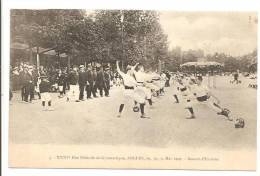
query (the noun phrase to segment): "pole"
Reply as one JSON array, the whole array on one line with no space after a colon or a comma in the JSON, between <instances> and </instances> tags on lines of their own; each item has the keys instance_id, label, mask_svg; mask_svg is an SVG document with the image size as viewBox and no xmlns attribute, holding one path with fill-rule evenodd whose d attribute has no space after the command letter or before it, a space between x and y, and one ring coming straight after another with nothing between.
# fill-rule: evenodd
<instances>
[{"instance_id":1,"label":"pole","mask_svg":"<svg viewBox=\"0 0 260 176\"><path fill-rule=\"evenodd\" d=\"M70 69L70 59L71 55L68 55L68 71L67 69L68 73Z\"/></svg>"},{"instance_id":2,"label":"pole","mask_svg":"<svg viewBox=\"0 0 260 176\"><path fill-rule=\"evenodd\" d=\"M37 49L36 60L37 69L39 70L40 64L39 51L39 47L37 45Z\"/></svg>"},{"instance_id":3,"label":"pole","mask_svg":"<svg viewBox=\"0 0 260 176\"><path fill-rule=\"evenodd\" d=\"M61 67L61 59L59 51L58 53L58 62L59 70Z\"/></svg>"},{"instance_id":4,"label":"pole","mask_svg":"<svg viewBox=\"0 0 260 176\"><path fill-rule=\"evenodd\" d=\"M33 55L32 46L30 42L29 47L29 63L32 64L33 64Z\"/></svg>"},{"instance_id":5,"label":"pole","mask_svg":"<svg viewBox=\"0 0 260 176\"><path fill-rule=\"evenodd\" d=\"M124 70L124 55L125 57L124 50L124 43L123 36L123 32L124 28L123 30L124 26L123 23L124 19L124 15L122 11L121 18L121 26L122 24L121 29L121 35L122 49L122 67L121 65L123 72Z\"/></svg>"},{"instance_id":6,"label":"pole","mask_svg":"<svg viewBox=\"0 0 260 176\"><path fill-rule=\"evenodd\" d=\"M144 50L145 60L147 60L147 53L146 48L147 50L146 41L146 36L144 36Z\"/></svg>"},{"instance_id":7,"label":"pole","mask_svg":"<svg viewBox=\"0 0 260 176\"><path fill-rule=\"evenodd\" d=\"M161 73L161 60L159 60L158 63L158 73Z\"/></svg>"}]
</instances>

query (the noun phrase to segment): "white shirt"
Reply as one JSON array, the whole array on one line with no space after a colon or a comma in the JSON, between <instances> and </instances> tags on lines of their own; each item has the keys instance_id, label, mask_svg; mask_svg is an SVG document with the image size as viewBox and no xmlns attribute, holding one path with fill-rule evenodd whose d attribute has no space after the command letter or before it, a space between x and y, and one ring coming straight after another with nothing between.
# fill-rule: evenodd
<instances>
[{"instance_id":1,"label":"white shirt","mask_svg":"<svg viewBox=\"0 0 260 176\"><path fill-rule=\"evenodd\" d=\"M118 72L122 78L123 80L124 85L130 87L135 87L137 84L136 80L131 76L120 71L118 71Z\"/></svg>"},{"instance_id":2,"label":"white shirt","mask_svg":"<svg viewBox=\"0 0 260 176\"><path fill-rule=\"evenodd\" d=\"M207 95L209 91L208 87L204 85L199 85L201 86L197 86L195 87L194 85L194 93L196 93L196 97L201 97Z\"/></svg>"},{"instance_id":3,"label":"white shirt","mask_svg":"<svg viewBox=\"0 0 260 176\"><path fill-rule=\"evenodd\" d=\"M146 81L146 73L138 71L139 72L135 72L135 76L136 80L138 83L141 82L142 82L142 83Z\"/></svg>"}]
</instances>

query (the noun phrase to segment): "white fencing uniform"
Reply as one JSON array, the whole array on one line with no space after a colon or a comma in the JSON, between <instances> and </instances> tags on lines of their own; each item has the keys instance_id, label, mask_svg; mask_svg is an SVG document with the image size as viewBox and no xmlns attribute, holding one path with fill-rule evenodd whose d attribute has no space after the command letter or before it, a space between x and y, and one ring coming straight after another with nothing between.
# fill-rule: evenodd
<instances>
[{"instance_id":1,"label":"white fencing uniform","mask_svg":"<svg viewBox=\"0 0 260 176\"><path fill-rule=\"evenodd\" d=\"M151 91L151 90L145 87L144 86L145 82L146 84L147 78L147 74L143 72L142 72L138 71L140 72L135 72L135 76L137 83L141 84L135 89L134 97L135 99L138 103L145 103L146 98L147 99L151 99L152 96Z\"/></svg>"},{"instance_id":2,"label":"white fencing uniform","mask_svg":"<svg viewBox=\"0 0 260 176\"><path fill-rule=\"evenodd\" d=\"M155 91L159 91L160 89L160 79L161 79L160 75L156 73L152 73L151 77L152 76L153 83L151 83L155 86L153 87Z\"/></svg>"},{"instance_id":3,"label":"white fencing uniform","mask_svg":"<svg viewBox=\"0 0 260 176\"><path fill-rule=\"evenodd\" d=\"M196 94L196 99L193 99L193 105L197 105L200 104L208 106L208 107L216 112L220 112L221 110L221 109L215 106L216 101L213 97L208 95L209 91L208 87L204 85L196 85L192 86L192 93Z\"/></svg>"},{"instance_id":4,"label":"white fencing uniform","mask_svg":"<svg viewBox=\"0 0 260 176\"><path fill-rule=\"evenodd\" d=\"M38 78L37 81L35 88L35 92L38 93L40 92L39 88L40 82L41 84L41 79Z\"/></svg>"},{"instance_id":5,"label":"white fencing uniform","mask_svg":"<svg viewBox=\"0 0 260 176\"><path fill-rule=\"evenodd\" d=\"M49 92L43 92L45 93L41 93L41 101L43 101L47 102L51 101L51 97Z\"/></svg>"},{"instance_id":6,"label":"white fencing uniform","mask_svg":"<svg viewBox=\"0 0 260 176\"><path fill-rule=\"evenodd\" d=\"M123 102L125 102L122 104L125 104L132 100L133 100L134 94L134 90L137 84L136 80L131 76L128 74L126 74L122 72L119 70L117 70L120 75L121 76L123 80L124 88L122 92L124 98Z\"/></svg>"}]
</instances>

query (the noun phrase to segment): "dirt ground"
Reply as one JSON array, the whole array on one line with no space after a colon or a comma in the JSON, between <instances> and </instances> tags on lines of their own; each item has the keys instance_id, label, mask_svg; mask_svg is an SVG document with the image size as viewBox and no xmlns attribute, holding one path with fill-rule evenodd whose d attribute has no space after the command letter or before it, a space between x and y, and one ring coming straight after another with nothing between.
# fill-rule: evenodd
<instances>
[{"instance_id":1,"label":"dirt ground","mask_svg":"<svg viewBox=\"0 0 260 176\"><path fill-rule=\"evenodd\" d=\"M110 97L106 97L88 100L81 102L66 102L66 98L59 99L57 93L52 93L53 105L54 111L42 111L41 100L36 100L29 104L21 102L19 92L15 93L10 105L9 130L9 138L11 143L22 144L96 144L119 145L128 145L151 147L180 147L182 146L195 148L206 147L229 150L246 148L254 150L256 147L256 122L257 118L256 95L256 89L247 87L250 80L247 78L242 78L242 84L236 85L229 83L230 77L217 77L217 88L212 90L220 99L222 104L226 107L230 109L235 117L241 117L245 119L245 128L241 129L234 128L234 124L223 117L219 116L205 105L196 106L195 111L197 118L192 120L185 119L189 115L182 102L178 104L175 103L172 95L173 87L166 88L166 94L158 98L154 98L154 108L150 109L148 103L146 106L146 112L152 118L146 119L140 119L140 114L132 111L132 104L126 105L125 109L121 118L117 118L118 108L122 99L121 88L112 87L110 93Z\"/></svg>"}]
</instances>

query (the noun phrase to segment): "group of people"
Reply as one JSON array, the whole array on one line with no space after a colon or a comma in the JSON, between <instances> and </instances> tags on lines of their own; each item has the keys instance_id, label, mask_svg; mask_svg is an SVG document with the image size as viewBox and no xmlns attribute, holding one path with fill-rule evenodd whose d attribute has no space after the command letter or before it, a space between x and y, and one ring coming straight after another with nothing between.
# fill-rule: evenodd
<instances>
[{"instance_id":1,"label":"group of people","mask_svg":"<svg viewBox=\"0 0 260 176\"><path fill-rule=\"evenodd\" d=\"M98 91L100 97L108 97L112 81L117 86L123 85L122 93L124 98L122 100L119 104L118 114L117 117L121 117L125 106L128 105L132 108L134 112L141 112L141 118L150 118L145 112L145 105L148 103L151 108L153 107L153 97L164 95L164 88L170 86L170 80L173 80L173 85L170 87L175 90L173 96L176 103L180 103L182 100L185 104L185 109L187 109L190 114L189 120L196 118L194 110L197 104L205 104L212 109L219 115L225 116L228 120L233 121L230 110L221 106L220 101L203 83L202 85L203 78L201 75L197 76L187 75L180 73L173 75L168 72L160 72L149 70L144 71L144 66L138 63L133 66L128 65L125 73L120 69L118 60L116 63L116 71L114 74L109 67L94 67L90 64L86 65L75 66L71 69L57 69L53 74L47 74L46 69L40 68L37 71L36 67L28 64L23 64L22 67L12 69L12 74L20 76L21 84L21 90L22 100L26 102L31 102L34 98L34 92L36 91L42 102L43 110L47 109L51 110L51 97L49 93L54 80L59 92L59 98L66 97L67 101L74 101L78 102L86 100L85 99L84 95L86 95L86 99L97 98Z\"/></svg>"},{"instance_id":2,"label":"group of people","mask_svg":"<svg viewBox=\"0 0 260 176\"><path fill-rule=\"evenodd\" d=\"M23 63L23 62L16 67L9 69L11 70L10 77L10 100L12 97L12 91L15 90L20 89L21 91L21 97L22 101L28 102L32 102L33 99L35 99L35 87L37 83L39 76L39 74L35 66L27 63ZM38 95L40 98L40 95L38 91Z\"/></svg>"},{"instance_id":3,"label":"group of people","mask_svg":"<svg viewBox=\"0 0 260 176\"><path fill-rule=\"evenodd\" d=\"M137 105L140 104L141 117L143 118L147 117L144 112L144 107L146 99L151 107L152 105L152 95L157 96L164 94L164 87L170 86L170 76L169 72L159 74L151 71L144 71L143 65L139 64L132 66L128 65L126 74L121 71L117 62L117 70L113 73L109 67L102 67L104 66L95 67L90 64L86 65L86 68L84 65L74 66L69 70L66 68L53 70L50 72L48 68L41 67L37 69L36 66L27 63L23 63L18 67L14 67L11 71L12 79L15 84L18 79L20 84L22 101L28 102L32 102L35 98L34 94L37 93L42 102L43 109L47 111L46 105L51 106L51 97L49 92L55 87L56 87L59 93L59 98L66 97L66 101L74 101L78 102L93 98L102 97L108 97L110 88L112 83L117 87L123 84L125 96L124 102L132 99L134 104L134 109L137 109ZM118 118L121 115L125 102L120 105Z\"/></svg>"},{"instance_id":4,"label":"group of people","mask_svg":"<svg viewBox=\"0 0 260 176\"><path fill-rule=\"evenodd\" d=\"M86 92L86 97L87 99L96 98L98 97L97 92L98 90L100 98L104 96L108 97L109 95L111 77L111 73L112 73L109 67L107 67L103 68L102 66L98 67L94 67L90 64L86 65L86 69L84 65L80 65L79 67L75 66L73 68L69 73L68 76L69 90L67 94L67 101L75 100L76 102L83 101L84 101L84 92ZM60 95L62 97L64 93L63 84L64 86L64 78L65 78L61 71L60 71L57 77Z\"/></svg>"},{"instance_id":5,"label":"group of people","mask_svg":"<svg viewBox=\"0 0 260 176\"><path fill-rule=\"evenodd\" d=\"M10 68L10 100L12 99L12 95L13 90L21 90L21 97L22 101L29 103L36 99L35 94L36 93L38 94L38 98L44 101L46 96L42 97L42 93L46 93L48 92L57 90L59 93L59 98L66 96L68 101L75 101L77 102L84 101L84 95L86 94L86 99L96 98L98 97L97 93L98 91L100 97L106 96L107 98L109 95L110 85L113 75L109 67L105 67L99 66L95 67L90 64L85 67L84 65L77 66L73 66L73 68L69 69L65 67L61 69L52 69L41 66L38 68L34 65L24 62L26 63L21 62L17 67ZM48 95L47 102L51 96Z\"/></svg>"},{"instance_id":6,"label":"group of people","mask_svg":"<svg viewBox=\"0 0 260 176\"><path fill-rule=\"evenodd\" d=\"M185 104L185 109L187 109L191 116L186 118L189 119L195 119L196 117L194 110L194 108L198 108L200 107L196 105L205 105L214 111L219 115L223 116L228 120L234 123L235 128L244 128L245 124L245 122L243 118L235 118L231 111L227 108L224 108L221 104L220 99L216 96L202 83L204 78L200 75L196 77L192 76L185 76L182 74L178 74L180 75L176 75L175 79L174 90L174 96L176 103L180 103L179 102L180 97Z\"/></svg>"},{"instance_id":7,"label":"group of people","mask_svg":"<svg viewBox=\"0 0 260 176\"><path fill-rule=\"evenodd\" d=\"M143 65L138 63L136 65L132 66L128 65L125 73L121 71L119 65L119 64L118 60L116 64L117 68L117 72L121 77L123 80L123 84L124 88L122 92L124 97L121 103L120 102L118 116L120 118L122 115L123 110L126 104L133 108L134 111L137 112L140 110L141 114L140 118L150 118L145 112L145 108L146 102L148 102L151 108L153 106L153 102L152 97L155 96L163 95L164 91L164 87L170 86L169 82L170 80L170 76L167 77L165 73L160 73L149 71L145 71ZM139 108L138 106L139 103Z\"/></svg>"}]
</instances>

